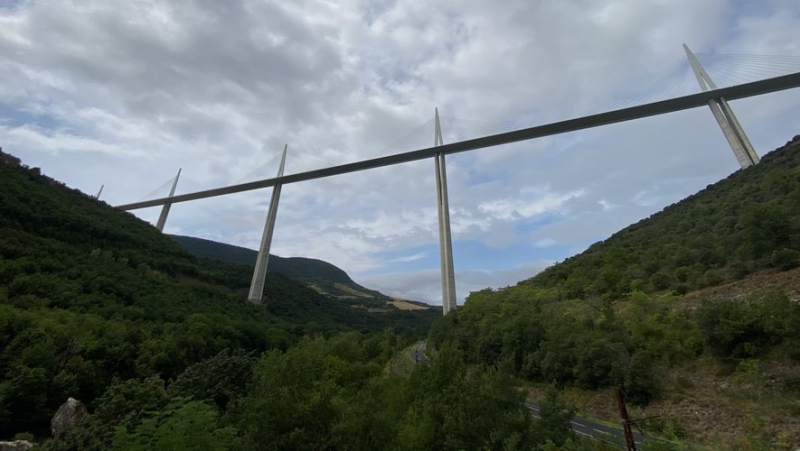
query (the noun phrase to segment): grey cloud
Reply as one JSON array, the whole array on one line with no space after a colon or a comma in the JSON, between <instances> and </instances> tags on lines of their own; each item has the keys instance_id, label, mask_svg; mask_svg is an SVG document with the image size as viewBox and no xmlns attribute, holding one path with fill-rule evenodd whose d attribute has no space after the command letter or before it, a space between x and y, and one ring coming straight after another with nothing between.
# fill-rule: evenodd
<instances>
[{"instance_id":1,"label":"grey cloud","mask_svg":"<svg viewBox=\"0 0 800 451\"><path fill-rule=\"evenodd\" d=\"M340 100L340 84L349 82L342 71L341 56L331 41L323 38L335 33L334 29L316 24L313 29L302 16L273 4L226 2L139 3L127 4L48 2L31 3L19 26L19 32L32 38L32 47L5 42L9 55L17 55L17 61L36 71L67 79L78 94L76 100L82 103L99 105L118 114L132 115L149 122L151 127L165 130L188 143L220 142L237 143L241 132L256 131L254 125L240 122L256 121L270 129L297 129L299 123L317 120L329 102ZM164 16L163 24L154 20L154 9ZM273 42L261 32L277 36L280 42ZM313 102L296 100L309 95L315 97Z\"/></svg>"}]
</instances>

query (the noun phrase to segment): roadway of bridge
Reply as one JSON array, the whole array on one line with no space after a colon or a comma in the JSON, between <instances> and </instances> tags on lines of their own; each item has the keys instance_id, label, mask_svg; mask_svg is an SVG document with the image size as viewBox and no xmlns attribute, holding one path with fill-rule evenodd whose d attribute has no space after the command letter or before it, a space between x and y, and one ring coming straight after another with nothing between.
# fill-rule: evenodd
<instances>
[{"instance_id":1,"label":"roadway of bridge","mask_svg":"<svg viewBox=\"0 0 800 451\"><path fill-rule=\"evenodd\" d=\"M214 197L270 187L279 184L294 183L431 158L439 153L451 154L528 140L659 115L705 106L712 100L722 98L730 101L800 87L800 72L791 74L718 89L627 108L482 137L368 160L361 161L246 183L117 206L124 211L157 206L167 203L175 203Z\"/></svg>"}]
</instances>

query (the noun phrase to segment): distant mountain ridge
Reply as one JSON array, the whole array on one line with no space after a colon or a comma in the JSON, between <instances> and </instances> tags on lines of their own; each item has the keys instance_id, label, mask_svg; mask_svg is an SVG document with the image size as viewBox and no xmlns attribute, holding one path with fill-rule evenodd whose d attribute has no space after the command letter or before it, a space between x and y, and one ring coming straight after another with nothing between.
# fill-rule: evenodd
<instances>
[{"instance_id":1,"label":"distant mountain ridge","mask_svg":"<svg viewBox=\"0 0 800 451\"><path fill-rule=\"evenodd\" d=\"M320 279L347 284L355 283L345 271L327 262L321 260L301 257L292 257L286 258L270 254L268 271L280 273L297 280L316 280ZM195 256L214 259L232 263L254 266L258 252L251 249L194 237L175 235L168 235L179 243L182 247Z\"/></svg>"},{"instance_id":2,"label":"distant mountain ridge","mask_svg":"<svg viewBox=\"0 0 800 451\"><path fill-rule=\"evenodd\" d=\"M390 304L396 308L403 308L402 304L409 303L408 310L415 310L431 308L428 304L405 300L400 301L377 291L366 288L353 281L345 271L330 263L317 259L298 257L282 257L270 254L268 272L282 274L290 278L303 283L318 292L350 303L354 303L373 311L379 311L389 308ZM169 236L190 253L198 257L254 267L258 252L250 249L199 238L177 235Z\"/></svg>"}]
</instances>

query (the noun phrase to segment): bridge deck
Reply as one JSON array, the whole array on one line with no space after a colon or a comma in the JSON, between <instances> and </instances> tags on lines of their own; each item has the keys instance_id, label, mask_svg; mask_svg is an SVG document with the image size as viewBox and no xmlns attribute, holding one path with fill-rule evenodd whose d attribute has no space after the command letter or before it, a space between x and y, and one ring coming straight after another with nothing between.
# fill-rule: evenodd
<instances>
[{"instance_id":1,"label":"bridge deck","mask_svg":"<svg viewBox=\"0 0 800 451\"><path fill-rule=\"evenodd\" d=\"M705 106L713 99L722 98L734 100L800 87L800 72L787 75L656 102L552 123L414 151L294 174L197 192L121 205L116 207L125 210L132 210L162 205L167 202L175 203L219 196L270 187L278 183L285 184L327 177L430 158L438 153L451 154L554 135L669 113Z\"/></svg>"}]
</instances>

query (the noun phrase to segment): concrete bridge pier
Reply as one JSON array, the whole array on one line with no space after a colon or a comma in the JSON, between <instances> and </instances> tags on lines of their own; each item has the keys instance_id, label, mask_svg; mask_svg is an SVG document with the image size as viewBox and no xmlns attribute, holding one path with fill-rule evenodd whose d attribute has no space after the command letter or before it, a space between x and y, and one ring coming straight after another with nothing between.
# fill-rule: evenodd
<instances>
[{"instance_id":1,"label":"concrete bridge pier","mask_svg":"<svg viewBox=\"0 0 800 451\"><path fill-rule=\"evenodd\" d=\"M282 184L278 183L274 185L264 229L255 267L248 297L249 301L255 304L263 304L263 294L272 238L274 230ZM289 145L285 145L276 178L283 176L288 146Z\"/></svg>"},{"instance_id":2,"label":"concrete bridge pier","mask_svg":"<svg viewBox=\"0 0 800 451\"><path fill-rule=\"evenodd\" d=\"M446 314L457 307L451 233L450 226L449 206L445 159L444 153L438 153L434 156L436 177L437 203L439 234L440 257L442 288L443 313ZM443 145L440 122L437 108L435 112L435 133L434 146Z\"/></svg>"},{"instance_id":3,"label":"concrete bridge pier","mask_svg":"<svg viewBox=\"0 0 800 451\"><path fill-rule=\"evenodd\" d=\"M164 227L171 207L171 202L165 202L163 205L162 210L158 219L156 226L159 231L163 232ZM179 170L175 178L168 197L169 198L173 197L181 172L181 167ZM97 196L99 197L100 192Z\"/></svg>"},{"instance_id":4,"label":"concrete bridge pier","mask_svg":"<svg viewBox=\"0 0 800 451\"><path fill-rule=\"evenodd\" d=\"M760 159L728 103L722 96L718 98L709 100L708 104L713 114L739 163L742 169L759 163ZM714 90L718 88L687 45L682 45L702 91Z\"/></svg>"}]
</instances>

